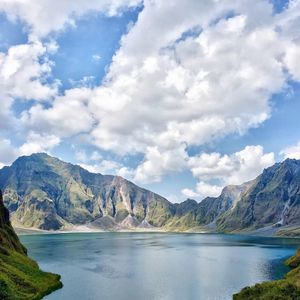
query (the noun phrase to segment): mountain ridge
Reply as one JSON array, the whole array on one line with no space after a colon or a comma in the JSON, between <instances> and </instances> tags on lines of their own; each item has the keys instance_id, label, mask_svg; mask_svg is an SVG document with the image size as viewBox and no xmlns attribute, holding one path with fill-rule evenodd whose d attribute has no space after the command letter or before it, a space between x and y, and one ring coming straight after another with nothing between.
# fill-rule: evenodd
<instances>
[{"instance_id":1,"label":"mountain ridge","mask_svg":"<svg viewBox=\"0 0 300 300\"><path fill-rule=\"evenodd\" d=\"M138 229L152 230L183 231L249 232L271 227L273 231L285 235L291 234L296 235L300 232L300 222L298 216L300 216L300 161L288 159L266 169L256 178L240 185L225 186L218 197L207 197L199 203L192 199L188 199L180 203L172 203L163 197L146 189L142 188L119 176L105 175L98 173L92 173L79 166L64 162L45 153L39 153L18 158L10 167L5 167L0 170L0 186L4 191L4 200L12 215L13 224L17 227L24 227L48 230L62 230L86 224L91 229L109 230ZM292 232L290 226L294 227Z\"/></svg>"},{"instance_id":2,"label":"mountain ridge","mask_svg":"<svg viewBox=\"0 0 300 300\"><path fill-rule=\"evenodd\" d=\"M102 217L111 216L120 223L130 214L135 216L140 222L147 217L147 221L156 227L161 227L172 212L173 208L169 201L155 193L142 188L119 176L106 175L91 173L79 166L64 162L43 153L18 158L10 167L6 167L0 170L0 185L4 190L4 201L11 212L14 224L40 228L57 230L70 224L76 224L80 225L92 222Z\"/></svg>"}]
</instances>

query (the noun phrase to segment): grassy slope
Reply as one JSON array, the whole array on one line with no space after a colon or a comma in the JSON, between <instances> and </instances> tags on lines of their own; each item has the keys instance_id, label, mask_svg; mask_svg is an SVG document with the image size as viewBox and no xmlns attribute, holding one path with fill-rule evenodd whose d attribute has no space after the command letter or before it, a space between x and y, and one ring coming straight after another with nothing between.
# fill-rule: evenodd
<instances>
[{"instance_id":1,"label":"grassy slope","mask_svg":"<svg viewBox=\"0 0 300 300\"><path fill-rule=\"evenodd\" d=\"M26 249L20 242L9 221L9 215L7 210L3 204L1 190L0 193L0 300L32 300L39 299L62 286L59 275L52 274L41 271L36 263L28 257Z\"/></svg>"},{"instance_id":2,"label":"grassy slope","mask_svg":"<svg viewBox=\"0 0 300 300\"><path fill-rule=\"evenodd\" d=\"M286 262L293 270L288 273L283 279L275 281L258 284L252 287L247 287L241 290L241 292L233 296L233 300L295 300L300 299L300 248L296 255L291 258Z\"/></svg>"},{"instance_id":3,"label":"grassy slope","mask_svg":"<svg viewBox=\"0 0 300 300\"><path fill-rule=\"evenodd\" d=\"M59 275L52 274L41 271L35 262L26 256L15 251L8 251L6 252L2 250L0 254L0 299L7 300L28 300L39 299L62 286Z\"/></svg>"}]
</instances>

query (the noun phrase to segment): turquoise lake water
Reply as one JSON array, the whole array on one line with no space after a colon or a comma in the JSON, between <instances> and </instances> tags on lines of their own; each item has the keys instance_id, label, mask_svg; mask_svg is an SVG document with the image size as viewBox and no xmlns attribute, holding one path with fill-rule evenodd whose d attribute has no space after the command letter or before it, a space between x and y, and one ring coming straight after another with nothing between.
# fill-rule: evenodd
<instances>
[{"instance_id":1,"label":"turquoise lake water","mask_svg":"<svg viewBox=\"0 0 300 300\"><path fill-rule=\"evenodd\" d=\"M29 255L37 261L44 270L61 274L64 288L44 298L48 300L110 300L114 299L123 300L195 300L215 300L232 299L232 294L239 291L243 287L262 281L276 279L281 277L289 270L281 263L288 257L294 254L300 241L295 239L265 238L234 235L208 234L133 233L78 233L70 234L30 235L21 236L21 240L29 250Z\"/></svg>"}]
</instances>

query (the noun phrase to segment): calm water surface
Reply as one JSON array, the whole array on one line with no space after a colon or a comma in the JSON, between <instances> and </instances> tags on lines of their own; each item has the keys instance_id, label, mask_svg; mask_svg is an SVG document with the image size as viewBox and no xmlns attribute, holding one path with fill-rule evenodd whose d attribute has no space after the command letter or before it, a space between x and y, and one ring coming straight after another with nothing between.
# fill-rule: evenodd
<instances>
[{"instance_id":1,"label":"calm water surface","mask_svg":"<svg viewBox=\"0 0 300 300\"><path fill-rule=\"evenodd\" d=\"M231 235L205 234L175 234L153 233L81 233L76 234L30 235L20 237L22 241L28 248L30 256L37 260L42 268L62 275L64 288L46 297L45 300L110 300L114 299L123 300L154 300L158 299L169 300L204 300L231 299L233 293L238 292L242 287L263 281L280 278L288 270L282 263L285 258L294 254L296 247L300 241L293 239L262 238Z\"/></svg>"}]
</instances>

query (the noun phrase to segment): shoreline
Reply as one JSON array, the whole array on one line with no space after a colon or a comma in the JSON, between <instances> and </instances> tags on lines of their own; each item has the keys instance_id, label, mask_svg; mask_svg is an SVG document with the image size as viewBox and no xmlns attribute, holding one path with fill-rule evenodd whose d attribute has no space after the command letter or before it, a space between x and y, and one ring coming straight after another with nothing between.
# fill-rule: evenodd
<instances>
[{"instance_id":1,"label":"shoreline","mask_svg":"<svg viewBox=\"0 0 300 300\"><path fill-rule=\"evenodd\" d=\"M264 236L259 234L257 235L252 232L234 232L230 233L209 231L199 230L191 231L193 230L183 231L171 231L162 229L154 228L137 228L129 229L131 228L126 229L112 230L94 229L89 227L83 226L79 226L72 229L59 230L55 231L53 230L51 231L33 228L18 227L14 227L14 229L19 236L32 235L46 235L69 234L77 234L84 233L88 234L99 233L149 233L182 234L222 234L227 235L238 236L236 235L263 238L291 239L295 239L300 240L300 236L288 236L268 235Z\"/></svg>"}]
</instances>

